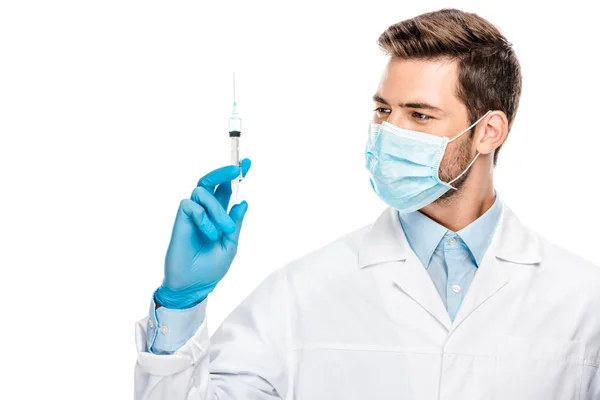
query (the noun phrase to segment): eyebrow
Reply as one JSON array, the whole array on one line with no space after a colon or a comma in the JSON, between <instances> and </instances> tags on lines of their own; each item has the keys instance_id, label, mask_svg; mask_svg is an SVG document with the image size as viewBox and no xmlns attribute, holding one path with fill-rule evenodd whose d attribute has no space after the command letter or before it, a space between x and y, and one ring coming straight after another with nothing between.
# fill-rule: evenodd
<instances>
[{"instance_id":1,"label":"eyebrow","mask_svg":"<svg viewBox=\"0 0 600 400\"><path fill-rule=\"evenodd\" d=\"M423 109L435 111L443 113L443 110L430 104L423 102L412 102L408 103L399 103L398 106L405 108ZM390 106L389 102L384 99L379 95L375 94L372 99L377 102Z\"/></svg>"}]
</instances>

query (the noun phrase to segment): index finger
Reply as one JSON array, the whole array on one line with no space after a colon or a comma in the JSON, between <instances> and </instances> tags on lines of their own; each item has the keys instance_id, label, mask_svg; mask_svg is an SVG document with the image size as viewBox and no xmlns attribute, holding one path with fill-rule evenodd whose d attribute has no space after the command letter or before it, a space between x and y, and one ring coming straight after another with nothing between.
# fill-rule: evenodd
<instances>
[{"instance_id":1,"label":"index finger","mask_svg":"<svg viewBox=\"0 0 600 400\"><path fill-rule=\"evenodd\" d=\"M219 168L212 171L207 174L199 180L197 186L201 186L208 190L213 191L217 185L227 182L229 182L239 176L240 172L240 167L233 165L229 165L224 167Z\"/></svg>"}]
</instances>

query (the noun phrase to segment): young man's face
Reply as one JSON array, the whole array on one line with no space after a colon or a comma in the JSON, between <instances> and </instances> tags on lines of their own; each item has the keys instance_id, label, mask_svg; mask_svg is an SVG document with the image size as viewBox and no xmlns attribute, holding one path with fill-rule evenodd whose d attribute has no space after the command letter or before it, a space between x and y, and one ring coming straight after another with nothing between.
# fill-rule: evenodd
<instances>
[{"instance_id":1,"label":"young man's face","mask_svg":"<svg viewBox=\"0 0 600 400\"><path fill-rule=\"evenodd\" d=\"M446 60L403 60L391 57L383 72L374 100L374 111L373 122L378 123L386 121L402 128L452 139L470 125L467 108L457 96L458 79L457 62ZM439 177L443 182L449 182L463 172L476 154L468 132L448 145L440 166ZM461 187L469 173L467 173L452 184L455 188ZM451 196L456 191L450 190L442 198Z\"/></svg>"}]
</instances>

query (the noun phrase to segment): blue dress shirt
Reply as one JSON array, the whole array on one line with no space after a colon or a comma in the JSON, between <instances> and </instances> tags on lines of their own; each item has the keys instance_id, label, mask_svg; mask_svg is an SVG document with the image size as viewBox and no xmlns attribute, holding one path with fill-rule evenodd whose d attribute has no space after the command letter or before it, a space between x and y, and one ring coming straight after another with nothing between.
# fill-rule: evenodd
<instances>
[{"instance_id":1,"label":"blue dress shirt","mask_svg":"<svg viewBox=\"0 0 600 400\"><path fill-rule=\"evenodd\" d=\"M153 298L151 302L147 324L146 345L146 351L156 354L171 354L186 343L196 332L205 318L206 309L208 297L200 303L188 309L170 309L163 307L156 309L156 304Z\"/></svg>"},{"instance_id":2,"label":"blue dress shirt","mask_svg":"<svg viewBox=\"0 0 600 400\"><path fill-rule=\"evenodd\" d=\"M483 215L466 227L457 232L449 230L431 219L419 211L408 213L399 213L400 222L411 248L420 260L430 276L449 314L451 320L453 321L474 276L491 241L502 211L500 200L497 194L494 204Z\"/></svg>"}]
</instances>

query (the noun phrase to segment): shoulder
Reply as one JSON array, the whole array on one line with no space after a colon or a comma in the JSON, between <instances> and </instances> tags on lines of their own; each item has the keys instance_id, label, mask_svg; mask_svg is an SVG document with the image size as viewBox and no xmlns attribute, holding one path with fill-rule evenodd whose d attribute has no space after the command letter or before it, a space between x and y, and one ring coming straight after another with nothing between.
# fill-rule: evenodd
<instances>
[{"instance_id":1,"label":"shoulder","mask_svg":"<svg viewBox=\"0 0 600 400\"><path fill-rule=\"evenodd\" d=\"M596 285L597 290L600 283L600 267L589 260L557 244L552 242L542 235L521 222L508 206L504 205L504 214L501 232L502 250L501 258L507 258L516 262L523 261L532 261L539 265L537 274L547 280L556 280L556 282L566 284L573 283L589 285Z\"/></svg>"},{"instance_id":2,"label":"shoulder","mask_svg":"<svg viewBox=\"0 0 600 400\"><path fill-rule=\"evenodd\" d=\"M542 265L543 269L551 273L564 282L571 282L582 287L589 287L600 293L600 266L581 256L557 244L551 242L537 233L534 233L538 238L542 255Z\"/></svg>"},{"instance_id":3,"label":"shoulder","mask_svg":"<svg viewBox=\"0 0 600 400\"><path fill-rule=\"evenodd\" d=\"M308 276L321 279L338 276L347 272L357 269L358 261L358 253L365 236L369 231L372 223L354 230L329 242L329 243L287 263L282 269L289 277L301 277Z\"/></svg>"},{"instance_id":4,"label":"shoulder","mask_svg":"<svg viewBox=\"0 0 600 400\"><path fill-rule=\"evenodd\" d=\"M305 297L310 293L321 293L324 287L330 292L334 287L347 287L357 281L359 269L358 264L358 255L366 237L376 222L375 221L329 241L328 243L298 258L290 260L285 264L273 270L264 278L255 291L272 295L285 293L289 296L293 293L302 293Z\"/></svg>"}]
</instances>

